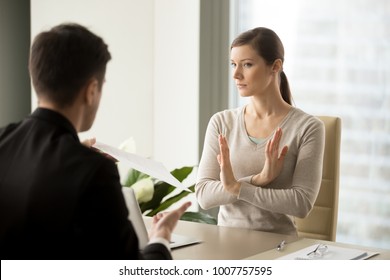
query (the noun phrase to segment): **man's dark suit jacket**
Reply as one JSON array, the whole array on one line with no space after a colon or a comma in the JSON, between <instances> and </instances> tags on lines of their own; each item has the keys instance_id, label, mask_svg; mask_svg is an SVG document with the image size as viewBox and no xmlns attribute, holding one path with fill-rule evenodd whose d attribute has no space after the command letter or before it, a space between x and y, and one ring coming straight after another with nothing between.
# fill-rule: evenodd
<instances>
[{"instance_id":1,"label":"man's dark suit jacket","mask_svg":"<svg viewBox=\"0 0 390 280\"><path fill-rule=\"evenodd\" d=\"M140 254L138 250L138 239L132 225L127 219L128 213L122 193L118 171L115 163L101 154L82 145L72 124L63 116L51 110L39 108L21 123L8 125L0 130L0 249L1 259L143 259L171 259L171 254L163 244L151 244Z\"/></svg>"}]
</instances>

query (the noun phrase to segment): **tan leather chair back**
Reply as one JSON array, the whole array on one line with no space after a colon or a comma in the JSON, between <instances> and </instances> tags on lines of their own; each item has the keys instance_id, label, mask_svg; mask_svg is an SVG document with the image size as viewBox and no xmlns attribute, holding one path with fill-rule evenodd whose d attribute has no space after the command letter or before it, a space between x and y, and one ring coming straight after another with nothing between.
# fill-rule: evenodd
<instances>
[{"instance_id":1,"label":"tan leather chair back","mask_svg":"<svg viewBox=\"0 0 390 280\"><path fill-rule=\"evenodd\" d=\"M340 152L341 130L341 119L337 117L325 116L319 116L318 118L323 121L325 128L325 149L324 154L322 180L319 194L312 210L305 219L295 218L296 223L299 236L309 238L324 240L335 241L336 236L338 209L339 191L339 176Z\"/></svg>"}]
</instances>

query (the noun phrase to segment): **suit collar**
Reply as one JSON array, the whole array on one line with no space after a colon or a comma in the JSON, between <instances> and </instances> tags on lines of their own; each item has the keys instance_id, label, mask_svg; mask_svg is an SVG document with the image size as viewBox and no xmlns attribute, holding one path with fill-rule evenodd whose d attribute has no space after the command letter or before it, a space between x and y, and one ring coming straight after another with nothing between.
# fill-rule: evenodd
<instances>
[{"instance_id":1,"label":"suit collar","mask_svg":"<svg viewBox=\"0 0 390 280\"><path fill-rule=\"evenodd\" d=\"M59 113L55 111L49 109L43 108L37 108L30 116L30 118L35 118L46 121L53 124L53 125L61 127L70 132L77 141L79 141L78 135L76 130L72 124L66 117Z\"/></svg>"}]
</instances>

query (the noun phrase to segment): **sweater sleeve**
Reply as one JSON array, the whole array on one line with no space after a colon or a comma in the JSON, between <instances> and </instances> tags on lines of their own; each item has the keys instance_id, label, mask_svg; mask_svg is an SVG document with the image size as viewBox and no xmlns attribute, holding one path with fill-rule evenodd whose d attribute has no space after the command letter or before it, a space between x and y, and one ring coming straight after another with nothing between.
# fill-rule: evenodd
<instances>
[{"instance_id":1,"label":"sweater sleeve","mask_svg":"<svg viewBox=\"0 0 390 280\"><path fill-rule=\"evenodd\" d=\"M219 206L232 203L238 200L236 197L225 191L220 179L220 167L217 160L217 156L219 153L218 135L223 132L223 125L218 115L214 115L210 120L206 131L204 145L201 159L198 170L195 191L198 203L204 209L208 209Z\"/></svg>"},{"instance_id":2,"label":"sweater sleeve","mask_svg":"<svg viewBox=\"0 0 390 280\"><path fill-rule=\"evenodd\" d=\"M324 147L325 143L325 131L324 124L316 118L312 117L307 125L300 129L299 135L300 139L300 145L297 151L297 158L291 186L279 186L276 188L268 186L255 186L250 184L250 176L241 180L241 188L237 199L245 201L257 207L273 212L290 215L302 218L308 215L313 206L319 191L321 182Z\"/></svg>"}]
</instances>

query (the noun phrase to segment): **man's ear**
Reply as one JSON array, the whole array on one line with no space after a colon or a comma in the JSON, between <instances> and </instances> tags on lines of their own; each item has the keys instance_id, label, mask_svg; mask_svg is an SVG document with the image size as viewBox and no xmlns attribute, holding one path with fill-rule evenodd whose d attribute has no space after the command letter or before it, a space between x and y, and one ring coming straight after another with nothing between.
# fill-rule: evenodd
<instances>
[{"instance_id":1,"label":"man's ear","mask_svg":"<svg viewBox=\"0 0 390 280\"><path fill-rule=\"evenodd\" d=\"M283 64L281 59L276 59L273 64L272 67L272 72L274 73L278 73L282 70Z\"/></svg>"},{"instance_id":2,"label":"man's ear","mask_svg":"<svg viewBox=\"0 0 390 280\"><path fill-rule=\"evenodd\" d=\"M96 94L100 93L99 92L99 84L96 78L91 78L85 88L85 100L87 104L87 105L91 105L95 102Z\"/></svg>"}]
</instances>

